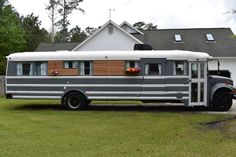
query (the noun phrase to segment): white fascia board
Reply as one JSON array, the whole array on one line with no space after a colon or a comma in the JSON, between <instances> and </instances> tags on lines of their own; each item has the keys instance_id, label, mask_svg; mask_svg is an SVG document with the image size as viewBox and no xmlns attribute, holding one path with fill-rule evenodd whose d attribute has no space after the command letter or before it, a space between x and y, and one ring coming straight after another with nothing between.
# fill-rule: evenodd
<instances>
[{"instance_id":1,"label":"white fascia board","mask_svg":"<svg viewBox=\"0 0 236 157\"><path fill-rule=\"evenodd\" d=\"M76 51L78 49L83 45L86 43L95 36L99 33L110 24L111 24L113 25L124 33L137 42L141 44L143 44L143 42L142 42L130 34L124 30L118 25L114 23L114 22L110 20L111 21L109 21L106 23L98 30L85 40L80 44L73 49L72 51Z\"/></svg>"},{"instance_id":2,"label":"white fascia board","mask_svg":"<svg viewBox=\"0 0 236 157\"><path fill-rule=\"evenodd\" d=\"M142 35L144 35L144 33L134 27L130 24L128 22L124 21L124 22L120 24L120 28L121 27L126 24L127 25L132 29L141 34Z\"/></svg>"}]
</instances>

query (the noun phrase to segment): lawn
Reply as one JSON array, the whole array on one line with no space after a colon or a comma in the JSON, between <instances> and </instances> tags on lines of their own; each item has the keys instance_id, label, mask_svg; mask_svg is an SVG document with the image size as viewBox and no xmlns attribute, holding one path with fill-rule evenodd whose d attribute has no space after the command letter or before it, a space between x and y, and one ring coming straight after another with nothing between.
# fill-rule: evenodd
<instances>
[{"instance_id":1,"label":"lawn","mask_svg":"<svg viewBox=\"0 0 236 157\"><path fill-rule=\"evenodd\" d=\"M229 115L211 115L194 111L182 111L174 112L167 109L159 111L158 109L141 109L137 107L129 108L113 108L115 107L101 108L97 107L86 111L65 111L58 105L60 101L54 101L42 100L38 101L34 100L7 100L0 97L0 157L16 157L20 156L25 157L43 157L72 157L76 156L83 157L101 157L131 157L156 156L160 157L164 156L168 157L172 156L191 157L213 156L215 157L236 156L236 119ZM221 123L211 123L214 121L222 121ZM223 121L228 118L232 118L227 121Z\"/></svg>"}]
</instances>

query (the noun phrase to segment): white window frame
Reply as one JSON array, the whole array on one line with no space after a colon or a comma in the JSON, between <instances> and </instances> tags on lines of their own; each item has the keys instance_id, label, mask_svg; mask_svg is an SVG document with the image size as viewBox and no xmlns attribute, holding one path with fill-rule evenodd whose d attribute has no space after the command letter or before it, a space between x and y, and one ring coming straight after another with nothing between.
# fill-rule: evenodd
<instances>
[{"instance_id":1,"label":"white window frame","mask_svg":"<svg viewBox=\"0 0 236 157\"><path fill-rule=\"evenodd\" d=\"M208 33L209 34L206 34L207 41L215 41L215 40L212 34Z\"/></svg>"},{"instance_id":2,"label":"white window frame","mask_svg":"<svg viewBox=\"0 0 236 157\"><path fill-rule=\"evenodd\" d=\"M17 71L17 76L32 76L33 74L33 63L31 62L18 62L17 65L16 69ZM29 70L29 75L24 75L23 72L23 64L30 64L30 70L29 68L30 72Z\"/></svg>"},{"instance_id":3,"label":"white window frame","mask_svg":"<svg viewBox=\"0 0 236 157\"><path fill-rule=\"evenodd\" d=\"M178 76L182 76L187 75L187 62L185 61L174 61L173 64L173 75ZM176 69L177 71L176 66L176 62L182 62L183 64L183 74L181 75L176 73Z\"/></svg>"},{"instance_id":4,"label":"white window frame","mask_svg":"<svg viewBox=\"0 0 236 157\"><path fill-rule=\"evenodd\" d=\"M139 68L139 64L138 61L130 61L126 61L126 68ZM130 64L132 62L134 62L135 66L136 67L131 67Z\"/></svg>"},{"instance_id":5,"label":"white window frame","mask_svg":"<svg viewBox=\"0 0 236 157\"><path fill-rule=\"evenodd\" d=\"M77 61L64 61L64 69L76 69L78 67L77 64L78 66ZM69 62L72 62L72 67L70 68L69 66Z\"/></svg>"},{"instance_id":6,"label":"white window frame","mask_svg":"<svg viewBox=\"0 0 236 157\"><path fill-rule=\"evenodd\" d=\"M47 75L48 65L47 67L47 62L35 62L35 75L38 76L46 76ZM38 69L36 68L41 68L39 69L40 71L38 75L37 71ZM37 65L40 65L40 67L37 67Z\"/></svg>"},{"instance_id":7,"label":"white window frame","mask_svg":"<svg viewBox=\"0 0 236 157\"><path fill-rule=\"evenodd\" d=\"M145 75L151 75L158 76L162 75L162 64L160 63L149 63L145 64ZM150 64L157 64L158 65L158 69L159 73L157 74L150 74Z\"/></svg>"},{"instance_id":8,"label":"white window frame","mask_svg":"<svg viewBox=\"0 0 236 157\"><path fill-rule=\"evenodd\" d=\"M93 67L93 62L91 61L82 61L78 64L80 64L80 68L79 69L80 75L84 75L82 76L87 75L92 75ZM89 70L89 74L85 74L85 69L86 71L85 66L85 62L89 62L90 65Z\"/></svg>"},{"instance_id":9,"label":"white window frame","mask_svg":"<svg viewBox=\"0 0 236 157\"><path fill-rule=\"evenodd\" d=\"M179 34L175 34L175 41L178 42L182 42L182 36Z\"/></svg>"}]
</instances>

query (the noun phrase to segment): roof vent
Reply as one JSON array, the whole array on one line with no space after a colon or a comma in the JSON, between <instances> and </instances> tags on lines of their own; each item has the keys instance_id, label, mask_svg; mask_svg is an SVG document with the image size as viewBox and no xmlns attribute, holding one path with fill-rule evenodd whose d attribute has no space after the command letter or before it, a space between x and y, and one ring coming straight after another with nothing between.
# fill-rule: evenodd
<instances>
[{"instance_id":1,"label":"roof vent","mask_svg":"<svg viewBox=\"0 0 236 157\"><path fill-rule=\"evenodd\" d=\"M135 44L134 46L134 50L153 50L152 46L147 44Z\"/></svg>"}]
</instances>

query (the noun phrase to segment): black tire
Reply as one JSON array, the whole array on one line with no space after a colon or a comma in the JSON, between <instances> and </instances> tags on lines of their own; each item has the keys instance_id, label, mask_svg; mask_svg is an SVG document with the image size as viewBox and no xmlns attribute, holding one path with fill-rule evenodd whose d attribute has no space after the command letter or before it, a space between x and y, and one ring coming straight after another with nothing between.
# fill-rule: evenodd
<instances>
[{"instance_id":1,"label":"black tire","mask_svg":"<svg viewBox=\"0 0 236 157\"><path fill-rule=\"evenodd\" d=\"M70 110L83 110L87 108L88 106L88 102L85 96L82 94L78 92L72 92L70 93L69 93L64 97L62 105L67 109Z\"/></svg>"},{"instance_id":2,"label":"black tire","mask_svg":"<svg viewBox=\"0 0 236 157\"><path fill-rule=\"evenodd\" d=\"M230 93L226 91L219 91L215 93L213 97L212 108L213 110L218 111L227 111L231 108L232 104L232 95L228 94Z\"/></svg>"}]
</instances>

